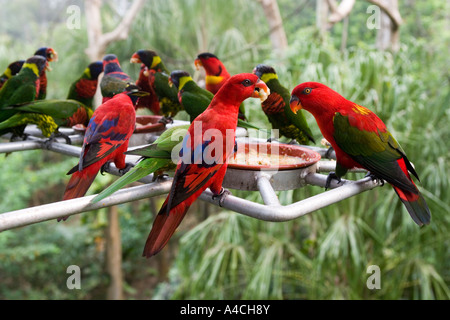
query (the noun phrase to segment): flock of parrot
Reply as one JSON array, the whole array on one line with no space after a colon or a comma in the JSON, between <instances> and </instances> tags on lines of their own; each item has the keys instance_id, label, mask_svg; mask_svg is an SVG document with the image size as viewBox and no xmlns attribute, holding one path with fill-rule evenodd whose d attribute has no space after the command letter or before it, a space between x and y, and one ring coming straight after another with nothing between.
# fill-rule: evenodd
<instances>
[{"instance_id":1,"label":"flock of parrot","mask_svg":"<svg viewBox=\"0 0 450 320\"><path fill-rule=\"evenodd\" d=\"M174 175L171 190L156 217L145 245L143 255L149 258L163 249L181 222L192 203L208 187L221 203L230 192L221 187L227 168L227 160L238 150L235 138L236 127L257 128L248 122L245 114L244 99L260 98L262 109L274 129L279 129L280 135L304 145L316 142L301 109L310 112L314 117L324 138L330 143L336 154L336 170L328 175L327 188L333 178L340 181L350 168L365 168L371 177L391 184L412 218L419 226L429 224L431 216L429 208L410 175L418 176L403 150L380 119L370 110L346 99L325 85L317 82L302 82L291 91L282 85L274 68L264 64L258 64L251 73L230 74L217 56L208 52L199 54L194 60L194 66L205 70L205 88L199 86L187 71L181 70L169 71L158 54L152 50L139 50L131 55L130 62L140 64L140 71L136 81L123 71L116 55L107 53L102 60L91 63L71 85L66 99L46 99L47 71L51 71L49 64L59 58L54 48L42 47L26 60L13 61L0 77L0 135L11 134L11 139L26 138L25 127L29 124L36 124L43 135L51 139L63 135L70 144L70 139L59 132L58 128L79 125L86 127L79 162L66 174L71 175L62 199L66 200L84 196L97 175L112 161L123 175L91 201L98 202L123 187L152 173L155 179L174 169ZM136 109L145 108L162 117L160 121L166 124L172 122L177 113L183 110L189 115L191 124L173 127L163 132L153 144L128 151L128 144L136 125ZM126 154L140 155L142 159L135 165L125 163ZM102 104L94 109L93 99L98 86L101 92ZM175 146L181 146L178 163L171 161ZM211 128L222 134L223 140L206 133ZM213 147L222 150L214 149L209 158L198 157ZM186 133L173 140L174 132L184 129Z\"/></svg>"}]
</instances>

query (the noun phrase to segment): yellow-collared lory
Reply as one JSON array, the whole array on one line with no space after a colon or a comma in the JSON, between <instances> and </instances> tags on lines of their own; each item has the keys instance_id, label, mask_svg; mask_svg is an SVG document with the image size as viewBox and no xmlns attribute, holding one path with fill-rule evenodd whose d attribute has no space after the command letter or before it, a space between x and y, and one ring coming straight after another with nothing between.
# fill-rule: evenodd
<instances>
[{"instance_id":1,"label":"yellow-collared lory","mask_svg":"<svg viewBox=\"0 0 450 320\"><path fill-rule=\"evenodd\" d=\"M146 73L148 77L149 84L157 95L161 110L161 112L168 121L183 109L178 99L177 90L176 88L170 86L168 81L170 73L163 62L160 56L154 51L141 49L133 54L130 61L133 63L143 63L147 68Z\"/></svg>"},{"instance_id":2,"label":"yellow-collared lory","mask_svg":"<svg viewBox=\"0 0 450 320\"><path fill-rule=\"evenodd\" d=\"M310 141L315 143L311 131L301 110L294 114L289 107L290 93L288 89L281 85L279 81L278 76L274 68L268 65L262 64L258 64L253 71L260 79L266 83L270 90L270 95L265 101L261 103L262 108L273 128L279 130L280 135L295 140L300 144L308 144Z\"/></svg>"},{"instance_id":3,"label":"yellow-collared lory","mask_svg":"<svg viewBox=\"0 0 450 320\"><path fill-rule=\"evenodd\" d=\"M421 226L430 222L431 214L424 198L411 178L409 172L419 179L415 169L409 161L404 151L388 130L382 120L370 110L346 99L338 93L323 84L315 82L306 82L295 87L292 92L290 106L294 113L301 109L309 111L315 118L324 137L332 146L336 153L336 171L330 173L327 180L327 185L333 179L340 181L341 177L351 168L363 168L369 171L373 177L384 180L391 184L408 211L415 223Z\"/></svg>"},{"instance_id":4,"label":"yellow-collared lory","mask_svg":"<svg viewBox=\"0 0 450 320\"><path fill-rule=\"evenodd\" d=\"M47 90L47 78L46 71L51 71L51 68L50 68L47 63L47 68L41 71L40 76L40 84L38 96L35 99L42 100L46 98ZM49 62L57 61L58 59L58 55L57 53L53 48L49 47L40 47L34 54L34 55L38 55L43 57Z\"/></svg>"},{"instance_id":5,"label":"yellow-collared lory","mask_svg":"<svg viewBox=\"0 0 450 320\"><path fill-rule=\"evenodd\" d=\"M0 75L0 90L6 82L12 77L19 73L22 67L25 62L25 60L18 60L9 64L8 66L2 75Z\"/></svg>"}]
</instances>

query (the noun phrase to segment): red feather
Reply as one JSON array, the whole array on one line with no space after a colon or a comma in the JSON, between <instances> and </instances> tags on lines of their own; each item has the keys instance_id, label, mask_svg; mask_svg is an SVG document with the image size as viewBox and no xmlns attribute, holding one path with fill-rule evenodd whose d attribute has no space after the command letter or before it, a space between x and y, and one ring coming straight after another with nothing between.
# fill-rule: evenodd
<instances>
[{"instance_id":1,"label":"red feather","mask_svg":"<svg viewBox=\"0 0 450 320\"><path fill-rule=\"evenodd\" d=\"M66 188L63 198L65 200L84 196L101 168L107 161L113 161L118 169L123 169L126 165L124 152L127 151L129 139L134 131L135 125L135 109L131 100L126 93L122 93L116 95L107 102L99 106L95 111L90 121L86 131L79 164L70 170L68 174L73 174Z\"/></svg>"},{"instance_id":2,"label":"red feather","mask_svg":"<svg viewBox=\"0 0 450 320\"><path fill-rule=\"evenodd\" d=\"M191 204L196 200L205 189L209 187L214 194L219 195L222 189L222 183L227 167L226 161L234 151L235 136L239 107L242 101L254 94L255 86L267 92L267 86L259 80L257 76L252 74L240 74L230 78L220 90L215 95L208 108L193 121L183 142L182 154L175 173L171 190L157 216L145 245L143 255L149 257L159 252L167 243L184 217ZM197 151L201 151L202 159L197 163ZM208 154L205 150L210 147L215 151ZM219 133L222 140L217 137L213 133ZM251 83L244 82L247 78ZM214 144L218 149L212 148ZM208 160L206 156L212 156Z\"/></svg>"},{"instance_id":3,"label":"red feather","mask_svg":"<svg viewBox=\"0 0 450 320\"><path fill-rule=\"evenodd\" d=\"M335 91L320 83L314 82L305 82L293 88L290 105L293 111L303 108L313 114L323 135L332 146L336 153L338 175L343 175L347 169L357 167L366 169L378 178L386 180L392 185L414 221L419 225L429 224L431 213L423 197L410 177L409 171L418 178L417 174L401 148L390 134L381 119L368 109L346 99ZM369 131L376 134L367 134ZM335 126L339 126L339 132Z\"/></svg>"}]
</instances>

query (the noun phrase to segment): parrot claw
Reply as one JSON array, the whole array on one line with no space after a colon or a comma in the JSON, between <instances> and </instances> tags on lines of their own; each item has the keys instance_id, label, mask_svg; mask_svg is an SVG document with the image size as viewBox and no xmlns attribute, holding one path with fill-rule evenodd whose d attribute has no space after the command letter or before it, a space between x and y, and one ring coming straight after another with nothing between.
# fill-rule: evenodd
<instances>
[{"instance_id":1,"label":"parrot claw","mask_svg":"<svg viewBox=\"0 0 450 320\"><path fill-rule=\"evenodd\" d=\"M46 146L48 146L52 143L54 142L58 142L57 139L59 137L63 138L65 139L67 144L70 145L72 145L72 142L69 136L59 132L57 133L55 133L49 138L44 142Z\"/></svg>"},{"instance_id":2,"label":"parrot claw","mask_svg":"<svg viewBox=\"0 0 450 320\"><path fill-rule=\"evenodd\" d=\"M100 170L100 174L103 175L104 175L104 173L109 171L110 162L109 161L105 163L101 166Z\"/></svg>"},{"instance_id":3,"label":"parrot claw","mask_svg":"<svg viewBox=\"0 0 450 320\"><path fill-rule=\"evenodd\" d=\"M173 117L167 116L169 117L164 116L157 122L159 123L163 123L164 125L171 124L174 122L172 118Z\"/></svg>"},{"instance_id":4,"label":"parrot claw","mask_svg":"<svg viewBox=\"0 0 450 320\"><path fill-rule=\"evenodd\" d=\"M341 178L337 176L335 172L330 172L327 178L325 185L325 190L328 190L330 186L332 180L334 179L338 181L337 184L341 183Z\"/></svg>"},{"instance_id":5,"label":"parrot claw","mask_svg":"<svg viewBox=\"0 0 450 320\"><path fill-rule=\"evenodd\" d=\"M379 178L373 174L369 171L365 176L365 177L369 177L374 181L376 181L380 183L380 186L384 186L385 182L384 180Z\"/></svg>"},{"instance_id":6,"label":"parrot claw","mask_svg":"<svg viewBox=\"0 0 450 320\"><path fill-rule=\"evenodd\" d=\"M222 187L222 188L219 194L211 196L213 200L219 199L219 206L222 207L223 207L224 202L226 197L229 195L231 195L231 192L228 190Z\"/></svg>"},{"instance_id":7,"label":"parrot claw","mask_svg":"<svg viewBox=\"0 0 450 320\"><path fill-rule=\"evenodd\" d=\"M160 173L162 174L154 174L152 180L154 182L162 182L167 180L169 176L169 175L165 173Z\"/></svg>"},{"instance_id":8,"label":"parrot claw","mask_svg":"<svg viewBox=\"0 0 450 320\"><path fill-rule=\"evenodd\" d=\"M122 175L126 174L130 169L134 167L134 165L129 163L126 163L125 167L121 169L118 170L119 174Z\"/></svg>"}]
</instances>

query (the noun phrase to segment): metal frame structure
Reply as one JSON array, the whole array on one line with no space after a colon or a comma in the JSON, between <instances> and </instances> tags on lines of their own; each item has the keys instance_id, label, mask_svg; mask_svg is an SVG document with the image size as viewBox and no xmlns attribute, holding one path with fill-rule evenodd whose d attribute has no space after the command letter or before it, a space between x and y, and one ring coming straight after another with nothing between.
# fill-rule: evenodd
<instances>
[{"instance_id":1,"label":"metal frame structure","mask_svg":"<svg viewBox=\"0 0 450 320\"><path fill-rule=\"evenodd\" d=\"M289 205L281 205L273 185L276 181L275 176L281 172L261 171L254 171L257 189L261 196L264 204L257 203L231 195L226 196L222 201L213 197L212 192L208 189L201 194L200 199L215 205L261 220L278 222L292 220L337 202L382 185L380 181L368 177L355 181L342 179L341 183L332 182L329 190L314 196ZM45 221L103 208L165 194L170 191L172 177L161 181L152 182L152 174L140 180L144 185L121 189L112 195L95 204L91 203L95 195L47 204L4 213L0 213L0 231L11 229ZM30 129L33 134L24 141L4 143L0 143L0 153L4 153L36 149L44 149L71 156L79 157L81 148L73 145L67 145L64 139L49 140L36 137L39 133ZM295 178L301 179L303 185L325 186L327 176L321 173L333 171L335 167L335 161L322 160L299 173ZM71 143L81 143L84 137L69 130L64 133L70 134ZM308 147L320 153L322 157L334 158L334 152L329 155L326 148ZM115 175L119 175L118 169L111 163L106 171ZM127 156L127 162L136 162L139 157L133 156ZM245 136L244 132L238 131L238 136ZM231 170L226 175L234 175ZM223 187L227 187L225 178ZM285 172L281 174L291 174Z\"/></svg>"}]
</instances>

